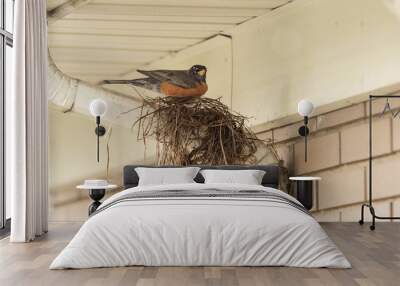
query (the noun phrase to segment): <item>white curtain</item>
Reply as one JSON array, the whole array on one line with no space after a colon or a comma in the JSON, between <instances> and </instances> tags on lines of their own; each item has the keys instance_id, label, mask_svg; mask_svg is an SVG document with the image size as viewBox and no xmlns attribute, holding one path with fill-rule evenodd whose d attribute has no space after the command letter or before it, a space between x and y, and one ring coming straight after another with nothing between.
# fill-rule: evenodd
<instances>
[{"instance_id":1,"label":"white curtain","mask_svg":"<svg viewBox=\"0 0 400 286\"><path fill-rule=\"evenodd\" d=\"M6 177L7 185L11 191L11 231L10 242L25 242L30 241L46 232L48 227L48 161L47 156L48 139L47 116L47 37L46 14L46 0L17 0L15 4L14 41L14 55L13 94L5 99L7 103L6 118L6 164L7 168Z\"/></svg>"}]
</instances>

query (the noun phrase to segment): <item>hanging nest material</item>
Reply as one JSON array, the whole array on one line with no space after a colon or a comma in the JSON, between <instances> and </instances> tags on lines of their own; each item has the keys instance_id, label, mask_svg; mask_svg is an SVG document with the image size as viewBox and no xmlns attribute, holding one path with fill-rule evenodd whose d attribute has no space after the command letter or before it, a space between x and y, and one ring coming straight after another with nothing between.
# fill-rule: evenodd
<instances>
[{"instance_id":1,"label":"hanging nest material","mask_svg":"<svg viewBox=\"0 0 400 286\"><path fill-rule=\"evenodd\" d=\"M132 125L138 127L138 139L145 140L151 137L156 138L157 144L158 165L198 165L243 164L256 162L255 154L257 150L257 146L260 141L256 136L246 125L247 118L239 114L231 112L228 107L219 100L205 97L159 97L155 98L144 98L144 102L140 109L141 113L139 119Z\"/></svg>"}]
</instances>

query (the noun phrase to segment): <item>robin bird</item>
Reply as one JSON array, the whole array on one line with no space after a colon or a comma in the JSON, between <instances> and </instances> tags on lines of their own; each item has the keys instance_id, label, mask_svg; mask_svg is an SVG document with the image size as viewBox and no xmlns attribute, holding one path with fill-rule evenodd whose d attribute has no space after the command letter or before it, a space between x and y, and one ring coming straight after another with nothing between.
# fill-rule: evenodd
<instances>
[{"instance_id":1,"label":"robin bird","mask_svg":"<svg viewBox=\"0 0 400 286\"><path fill-rule=\"evenodd\" d=\"M153 71L136 70L140 73L147 76L146 78L127 80L104 80L101 84L129 84L161 93L167 96L183 97L190 96L201 96L207 92L208 88L206 80L207 67L200 65L194 65L188 70L151 70Z\"/></svg>"}]
</instances>

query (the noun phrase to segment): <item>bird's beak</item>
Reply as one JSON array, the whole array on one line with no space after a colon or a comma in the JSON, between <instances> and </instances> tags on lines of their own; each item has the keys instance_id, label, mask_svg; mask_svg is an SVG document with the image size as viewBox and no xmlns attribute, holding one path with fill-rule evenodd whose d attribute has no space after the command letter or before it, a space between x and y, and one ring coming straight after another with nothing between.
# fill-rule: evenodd
<instances>
[{"instance_id":1,"label":"bird's beak","mask_svg":"<svg viewBox=\"0 0 400 286\"><path fill-rule=\"evenodd\" d=\"M207 72L203 69L204 70L199 70L198 73L198 75L202 76L202 78L205 74Z\"/></svg>"}]
</instances>

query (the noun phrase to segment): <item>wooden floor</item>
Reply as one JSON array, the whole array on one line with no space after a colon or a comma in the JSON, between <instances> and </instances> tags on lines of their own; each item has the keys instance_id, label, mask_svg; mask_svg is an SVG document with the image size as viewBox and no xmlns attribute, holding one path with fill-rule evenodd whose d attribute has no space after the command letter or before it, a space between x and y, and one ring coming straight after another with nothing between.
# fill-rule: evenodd
<instances>
[{"instance_id":1,"label":"wooden floor","mask_svg":"<svg viewBox=\"0 0 400 286\"><path fill-rule=\"evenodd\" d=\"M48 234L35 242L27 244L10 244L7 238L0 241L0 286L7 286L27 285L31 286L40 285L66 285L70 286L81 285L138 285L142 286L163 285L171 286L188 285L250 285L347 285L380 285L385 286L400 285L400 224L394 223L379 223L375 232L370 232L367 225L361 226L355 223L330 223L322 224L324 228L351 262L354 268L348 270L334 269L310 269L279 267L134 267L91 269L85 270L48 270L48 266L54 258L58 254L80 227L80 223L73 223L52 223Z\"/></svg>"}]
</instances>

